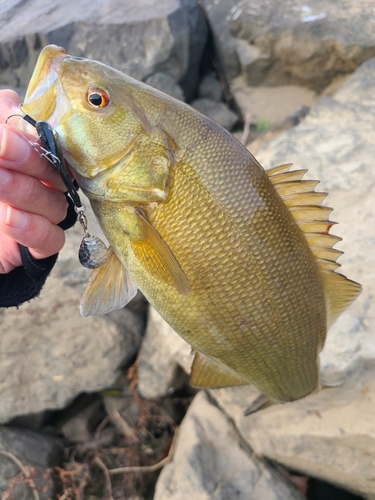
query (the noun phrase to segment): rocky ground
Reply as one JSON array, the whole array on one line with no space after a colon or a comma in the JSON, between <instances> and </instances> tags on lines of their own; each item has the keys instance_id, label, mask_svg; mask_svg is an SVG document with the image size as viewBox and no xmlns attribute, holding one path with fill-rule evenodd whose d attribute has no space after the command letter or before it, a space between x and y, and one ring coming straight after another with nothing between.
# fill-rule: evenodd
<instances>
[{"instance_id":1,"label":"rocky ground","mask_svg":"<svg viewBox=\"0 0 375 500\"><path fill-rule=\"evenodd\" d=\"M149 307L140 293L125 309L100 317L80 318L78 303L89 274L78 262L77 253L82 231L78 226L68 232L66 245L40 297L16 309L0 310L0 489L3 499L190 499L214 500L375 499L375 318L374 213L375 101L373 87L375 79L375 21L373 3L363 0L340 2L265 1L161 0L123 1L71 0L51 6L37 0L9 0L0 10L0 85L25 89L41 47L50 42L62 45L73 55L97 58L192 104L227 128L252 151L266 168L287 162L309 170L308 177L322 180L321 189L329 191L328 205L335 207L332 218L341 223L332 230L344 240L337 246L346 253L340 258L343 273L364 285L360 298L331 328L321 359L322 382L330 388L295 403L276 405L244 418L243 411L259 394L251 387L196 392L187 382L192 358L189 346ZM100 233L90 213L89 231Z\"/></svg>"}]
</instances>

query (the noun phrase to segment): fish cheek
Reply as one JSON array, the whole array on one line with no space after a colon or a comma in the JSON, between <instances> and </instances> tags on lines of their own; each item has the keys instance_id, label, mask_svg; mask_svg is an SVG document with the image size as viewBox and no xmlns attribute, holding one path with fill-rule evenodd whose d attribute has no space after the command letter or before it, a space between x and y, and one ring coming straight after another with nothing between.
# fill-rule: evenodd
<instances>
[{"instance_id":1,"label":"fish cheek","mask_svg":"<svg viewBox=\"0 0 375 500\"><path fill-rule=\"evenodd\" d=\"M120 200L122 196L126 196L129 200L134 202L161 201L166 198L169 184L170 158L163 156L156 156L152 159L148 154L144 155L142 151L136 151L128 156L122 166L113 170L107 177L106 182L106 196L112 200Z\"/></svg>"},{"instance_id":2,"label":"fish cheek","mask_svg":"<svg viewBox=\"0 0 375 500\"><path fill-rule=\"evenodd\" d=\"M119 107L114 110L87 110L82 106L72 108L61 121L59 135L63 137L64 146L70 156L74 159L74 163L81 166L79 174L89 177L115 165L122 160L129 147L144 130L139 121L130 120L125 110ZM119 126L120 121L124 123Z\"/></svg>"}]
</instances>

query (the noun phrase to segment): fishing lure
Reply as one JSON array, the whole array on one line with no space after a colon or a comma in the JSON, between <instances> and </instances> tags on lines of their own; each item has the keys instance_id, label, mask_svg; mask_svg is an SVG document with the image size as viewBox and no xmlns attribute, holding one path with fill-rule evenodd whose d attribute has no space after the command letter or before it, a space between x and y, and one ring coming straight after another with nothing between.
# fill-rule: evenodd
<instances>
[{"instance_id":1,"label":"fishing lure","mask_svg":"<svg viewBox=\"0 0 375 500\"><path fill-rule=\"evenodd\" d=\"M76 185L76 181L72 181L59 146L57 133L52 128L48 122L44 121L37 121L25 113L25 115L12 115L7 118L6 122L13 116L19 116L35 127L43 147L36 143L28 141L39 154L53 164L65 184L68 193L73 203L79 221L84 231L84 235L81 241L78 253L80 263L86 268L93 269L100 267L107 261L109 254L108 249L103 241L98 237L89 233L87 224L86 209L79 196Z\"/></svg>"}]
</instances>

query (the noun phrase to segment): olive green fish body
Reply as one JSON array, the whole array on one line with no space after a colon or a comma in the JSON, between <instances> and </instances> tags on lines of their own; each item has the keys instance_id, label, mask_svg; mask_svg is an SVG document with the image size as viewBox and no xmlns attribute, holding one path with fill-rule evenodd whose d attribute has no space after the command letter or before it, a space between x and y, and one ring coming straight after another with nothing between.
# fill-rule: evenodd
<instances>
[{"instance_id":1,"label":"olive green fish body","mask_svg":"<svg viewBox=\"0 0 375 500\"><path fill-rule=\"evenodd\" d=\"M224 129L183 103L98 63L65 57L55 79L63 87L54 110L39 114L35 119L50 119L57 115L56 126L64 153L71 164L80 185L90 198L93 209L116 256L151 303L174 329L191 344L196 354L191 381L198 386L220 386L252 383L275 400L288 401L300 398L319 388L318 356L324 344L328 321L339 314L357 295L360 287L334 272L332 250L326 247L327 230L317 233L315 228L328 227L324 209L308 203L316 195L309 192L304 203L299 197L300 181L285 182L289 174L283 170L267 174L255 159ZM109 92L110 104L104 103L103 109L91 109L87 99L96 88ZM33 116L34 83L26 97L25 111ZM96 274L99 289L106 269ZM310 212L317 218L313 225L305 219ZM36 69L34 80L40 78Z\"/></svg>"},{"instance_id":2,"label":"olive green fish body","mask_svg":"<svg viewBox=\"0 0 375 500\"><path fill-rule=\"evenodd\" d=\"M103 228L112 245L127 266L139 287L154 306L173 328L196 349L228 367L247 382L254 383L264 392L278 399L287 400L296 399L314 390L318 383L317 355L324 343L326 328L325 300L318 268L304 237L280 198L276 194L263 169L224 132L209 122L211 141L200 141L198 134L200 117L193 116L190 121L188 116L184 121L191 135L176 164L171 194L167 202L159 205L152 224L170 246L188 278L191 290L188 297L181 296L173 286L168 287L146 271L130 252L121 253L121 241L115 239L119 231L115 227L111 235ZM107 205L108 215L94 204L99 220L106 220L114 210L112 203ZM300 381L289 388L289 380Z\"/></svg>"}]
</instances>

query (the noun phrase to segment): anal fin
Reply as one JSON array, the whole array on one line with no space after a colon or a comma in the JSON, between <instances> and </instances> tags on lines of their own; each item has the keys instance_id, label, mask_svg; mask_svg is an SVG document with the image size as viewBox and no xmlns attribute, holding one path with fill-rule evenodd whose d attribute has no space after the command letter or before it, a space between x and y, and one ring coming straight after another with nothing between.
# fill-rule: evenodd
<instances>
[{"instance_id":1,"label":"anal fin","mask_svg":"<svg viewBox=\"0 0 375 500\"><path fill-rule=\"evenodd\" d=\"M248 382L233 374L217 364L200 353L196 352L192 367L190 384L195 387L208 388L218 388L231 386L246 385Z\"/></svg>"},{"instance_id":2,"label":"anal fin","mask_svg":"<svg viewBox=\"0 0 375 500\"><path fill-rule=\"evenodd\" d=\"M137 287L134 281L125 267L117 257L112 248L110 248L108 258L104 265L98 268L93 270L88 283L81 299L80 310L82 316L99 315L124 307L137 293Z\"/></svg>"}]
</instances>

